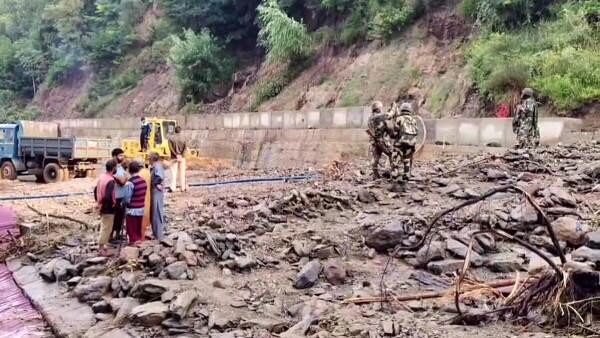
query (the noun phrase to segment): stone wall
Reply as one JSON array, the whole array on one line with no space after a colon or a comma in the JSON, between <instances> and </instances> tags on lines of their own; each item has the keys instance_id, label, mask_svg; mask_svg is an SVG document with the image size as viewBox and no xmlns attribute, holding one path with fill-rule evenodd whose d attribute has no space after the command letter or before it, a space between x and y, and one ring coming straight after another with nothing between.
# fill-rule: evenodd
<instances>
[{"instance_id":1,"label":"stone wall","mask_svg":"<svg viewBox=\"0 0 600 338\"><path fill-rule=\"evenodd\" d=\"M320 166L333 160L350 156L365 156L368 150L368 137L365 130L370 112L366 106L312 111L237 113L217 115L196 115L169 117L176 119L183 128L193 147L197 148L202 156L231 161L237 165L244 167L290 167L303 168ZM479 147L484 146L507 147L515 143L511 119L482 118L484 119L451 119L425 120L427 134L426 143L459 146ZM123 138L139 137L139 118L121 118L119 119L79 119L59 121L62 136L95 137L111 137L117 147ZM553 144L571 138L571 132L581 130L581 121L577 119L553 118L540 119L541 142L545 144Z\"/></svg>"}]
</instances>

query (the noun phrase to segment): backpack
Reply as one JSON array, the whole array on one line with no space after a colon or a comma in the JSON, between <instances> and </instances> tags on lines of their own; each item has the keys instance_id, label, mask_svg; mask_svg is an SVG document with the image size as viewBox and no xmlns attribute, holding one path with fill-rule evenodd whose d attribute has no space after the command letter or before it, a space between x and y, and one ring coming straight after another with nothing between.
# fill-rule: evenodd
<instances>
[{"instance_id":1,"label":"backpack","mask_svg":"<svg viewBox=\"0 0 600 338\"><path fill-rule=\"evenodd\" d=\"M398 130L398 134L401 136L418 136L418 128L416 119L410 115L399 115L396 122Z\"/></svg>"}]
</instances>

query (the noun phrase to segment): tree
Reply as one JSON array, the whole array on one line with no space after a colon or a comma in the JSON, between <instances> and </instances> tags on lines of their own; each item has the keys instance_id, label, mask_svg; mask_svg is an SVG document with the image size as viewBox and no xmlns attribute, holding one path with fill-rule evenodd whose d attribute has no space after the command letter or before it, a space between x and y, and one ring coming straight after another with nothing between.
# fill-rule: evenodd
<instances>
[{"instance_id":1,"label":"tree","mask_svg":"<svg viewBox=\"0 0 600 338\"><path fill-rule=\"evenodd\" d=\"M261 28L259 32L259 42L267 51L267 57L270 62L296 62L306 58L313 52L313 46L311 38L302 22L299 22L289 17L279 6L276 0L264 0L266 1L257 8Z\"/></svg>"},{"instance_id":2,"label":"tree","mask_svg":"<svg viewBox=\"0 0 600 338\"><path fill-rule=\"evenodd\" d=\"M184 32L184 37L172 36L173 44L169 54L169 62L174 69L177 81L181 88L186 101L196 103L201 101L211 95L214 88L219 84L231 80L233 72L233 65L231 61L225 54L222 46L207 28L197 33L189 29Z\"/></svg>"}]
</instances>

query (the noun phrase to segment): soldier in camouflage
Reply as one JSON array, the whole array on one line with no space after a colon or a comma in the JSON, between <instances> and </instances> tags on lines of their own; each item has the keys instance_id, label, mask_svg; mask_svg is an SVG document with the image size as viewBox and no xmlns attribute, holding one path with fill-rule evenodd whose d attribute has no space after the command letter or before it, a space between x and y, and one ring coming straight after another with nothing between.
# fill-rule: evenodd
<instances>
[{"instance_id":1,"label":"soldier in camouflage","mask_svg":"<svg viewBox=\"0 0 600 338\"><path fill-rule=\"evenodd\" d=\"M522 90L521 98L521 102L517 107L513 121L512 128L517 137L517 148L526 148L537 147L540 141L540 137L538 123L538 115L537 102L535 99L533 90L530 88L526 88Z\"/></svg>"},{"instance_id":2,"label":"soldier in camouflage","mask_svg":"<svg viewBox=\"0 0 600 338\"><path fill-rule=\"evenodd\" d=\"M372 173L374 179L380 178L379 169L379 163L382 156L384 154L389 157L390 153L389 147L386 141L388 115L383 112L383 105L379 100L372 103L372 114L369 118L368 123L368 128L367 133L369 134L370 142L370 146Z\"/></svg>"},{"instance_id":3,"label":"soldier in camouflage","mask_svg":"<svg viewBox=\"0 0 600 338\"><path fill-rule=\"evenodd\" d=\"M416 118L412 114L413 111L411 103L405 102L400 105L399 112L397 109L392 118L393 126L393 143L391 160L392 164L392 178L398 181L401 177L404 181L408 180L411 171L413 156L415 152L418 130ZM402 164L402 173L400 168Z\"/></svg>"}]
</instances>

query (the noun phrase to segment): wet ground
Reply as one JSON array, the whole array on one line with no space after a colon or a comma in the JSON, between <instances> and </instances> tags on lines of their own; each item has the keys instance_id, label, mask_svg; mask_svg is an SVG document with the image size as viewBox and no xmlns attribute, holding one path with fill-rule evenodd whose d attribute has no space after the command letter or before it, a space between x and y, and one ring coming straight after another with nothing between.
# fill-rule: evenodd
<instances>
[{"instance_id":1,"label":"wet ground","mask_svg":"<svg viewBox=\"0 0 600 338\"><path fill-rule=\"evenodd\" d=\"M451 295L432 300L388 303L370 302L363 305L345 304L351 298L381 295L382 275L390 255L375 250L365 243L377 228L401 221L419 230L421 219L429 220L438 212L500 184L520 181L517 177L526 171L532 176L526 183L547 186L564 183L563 179L547 173L519 169L511 161L476 154L467 156L429 160L417 163L413 180L404 186L391 186L387 180L372 181L366 171L366 161L338 165L335 170L321 170L319 180L308 182L266 183L191 189L188 193L174 193L167 196L168 233L174 243L186 232L198 246L207 245L185 260L194 277L183 281L171 280L177 292L197 288L201 297L190 311L187 319L146 327L132 320L122 325L122 331L131 336L150 337L178 336L176 332L186 332L186 337L275 337L284 331L290 332L303 316L299 308L325 309L306 328L305 336L326 337L371 337L388 336L411 337L547 337L563 335L564 331L547 326L541 327L503 321L492 321L473 326L449 325L456 313ZM53 257L68 257L74 262L97 257L97 248L94 244L99 221L93 210L93 202L90 196L38 201L17 201L5 203L18 213L22 223L35 224L39 243L34 252L38 266ZM384 288L400 295L431 291L443 291L454 283L454 272L439 276L436 284L425 285L422 280L433 278L428 269L413 267L415 253L401 253L402 259L393 259L383 281ZM149 253L158 252L168 262L174 248L149 240L141 248L137 265L107 264L107 269L97 271L98 275L118 276L127 271L133 272L140 281L150 278L167 278L148 263ZM77 179L50 185L41 185L30 182L0 182L0 197L71 192L91 192L94 179ZM467 224L473 224L476 214L492 213L499 209L509 211L521 202L519 196L503 195L490 202L483 202L457 212L443 222L448 234L458 233ZM344 281L334 282L322 273L313 287L296 289L298 272L315 259L325 266L331 263L346 270ZM251 268L240 267L234 260L215 256L204 239L206 234L231 239L239 246L231 254L253 259ZM290 174L277 171L245 171L225 169L217 173L199 170L189 173L190 181L212 181L239 177ZM515 272L498 273L483 267L473 272L473 276L486 281L515 277ZM39 216L28 205L45 213L70 216L90 225L86 231L77 223ZM570 191L579 200L585 196L592 210L600 208L599 193ZM96 317L97 323L89 332L105 332L116 314ZM470 303L476 308L494 306L487 296L474 294ZM497 242L501 252L512 252L516 250L508 243ZM577 209L589 220L593 213L582 205ZM103 296L108 300L122 296L114 293ZM213 325L215 320L228 323L222 327ZM424 278L416 272L428 273ZM525 273L529 267L522 262ZM501 175L491 169L505 173Z\"/></svg>"}]
</instances>

